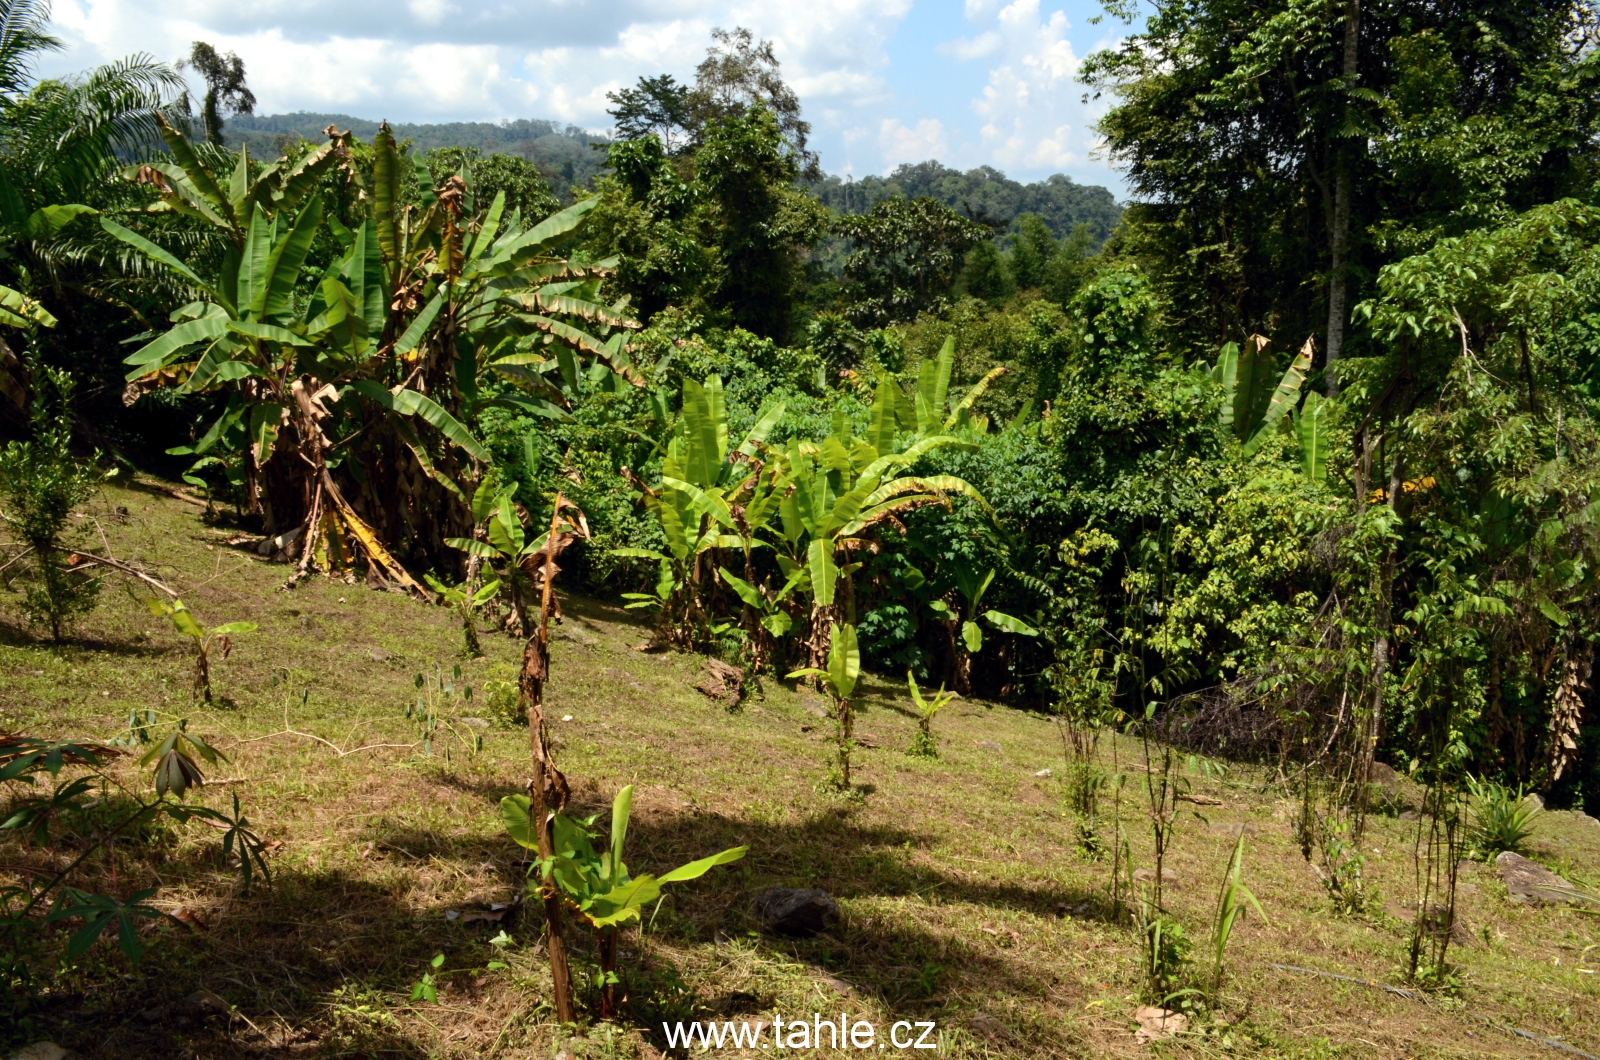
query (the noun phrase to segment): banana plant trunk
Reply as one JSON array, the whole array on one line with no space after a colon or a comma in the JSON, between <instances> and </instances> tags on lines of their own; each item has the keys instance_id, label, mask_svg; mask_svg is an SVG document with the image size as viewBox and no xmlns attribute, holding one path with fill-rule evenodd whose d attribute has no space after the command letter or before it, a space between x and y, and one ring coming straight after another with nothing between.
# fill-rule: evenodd
<instances>
[{"instance_id":1,"label":"banana plant trunk","mask_svg":"<svg viewBox=\"0 0 1600 1060\"><path fill-rule=\"evenodd\" d=\"M530 812L535 825L538 854L543 861L553 857L553 815L563 809L570 794L567 781L554 762L543 710L543 688L549 672L549 620L552 608L555 544L562 505L558 494L552 523L541 596L540 623L526 644L519 681L520 696L528 718L534 775L529 781ZM562 900L554 882L546 877L541 892L547 923L546 945L551 967L555 1009L559 1023L575 1023L574 995L563 930Z\"/></svg>"},{"instance_id":2,"label":"banana plant trunk","mask_svg":"<svg viewBox=\"0 0 1600 1060\"><path fill-rule=\"evenodd\" d=\"M618 934L616 926L608 926L600 929L599 950L601 977L601 1019L613 1019L616 1014L616 974Z\"/></svg>"}]
</instances>

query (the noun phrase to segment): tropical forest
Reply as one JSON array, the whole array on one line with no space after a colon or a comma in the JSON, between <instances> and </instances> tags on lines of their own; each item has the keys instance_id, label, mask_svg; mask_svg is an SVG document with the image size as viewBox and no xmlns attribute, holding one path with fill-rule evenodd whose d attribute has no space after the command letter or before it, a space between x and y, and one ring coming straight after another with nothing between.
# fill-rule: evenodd
<instances>
[{"instance_id":1,"label":"tropical forest","mask_svg":"<svg viewBox=\"0 0 1600 1060\"><path fill-rule=\"evenodd\" d=\"M605 130L541 119L423 124L331 113L260 114L244 59L206 41L45 77L68 17L41 0L0 0L0 1055L19 1060L274 1057L611 1059L716 1056L1460 1058L1600 1055L1600 9L1590 0L1104 0L1107 43L1085 56L1069 91L1096 106L1098 149L1121 188L913 161L867 176L833 174L775 43L737 26L697 39L694 75L650 74L608 92Z\"/></svg>"}]
</instances>

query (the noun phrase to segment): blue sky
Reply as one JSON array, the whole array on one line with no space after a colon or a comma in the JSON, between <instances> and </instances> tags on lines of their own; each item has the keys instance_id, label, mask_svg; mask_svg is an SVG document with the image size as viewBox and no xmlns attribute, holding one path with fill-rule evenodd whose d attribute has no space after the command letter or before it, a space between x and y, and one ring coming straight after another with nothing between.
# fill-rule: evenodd
<instances>
[{"instance_id":1,"label":"blue sky","mask_svg":"<svg viewBox=\"0 0 1600 1060\"><path fill-rule=\"evenodd\" d=\"M401 121L550 118L596 129L608 126L606 93L648 74L670 72L687 81L706 50L712 28L742 25L773 41L785 75L801 96L826 171L857 176L885 172L898 163L933 158L964 169L987 163L1025 181L1060 172L1122 192L1122 181L1094 152L1093 124L1105 103L1083 103L1077 68L1089 51L1115 41L1124 28L1112 18L1096 26L1098 0L484 0L170 0L56 0L55 30L70 46L42 71L57 75L140 51L175 61L198 39L242 56L262 114L306 109Z\"/></svg>"}]
</instances>

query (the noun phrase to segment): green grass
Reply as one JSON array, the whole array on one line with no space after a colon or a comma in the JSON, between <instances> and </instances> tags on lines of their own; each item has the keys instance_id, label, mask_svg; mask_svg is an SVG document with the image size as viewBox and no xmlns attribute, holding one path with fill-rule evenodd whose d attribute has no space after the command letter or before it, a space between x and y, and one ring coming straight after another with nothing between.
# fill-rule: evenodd
<instances>
[{"instance_id":1,"label":"green grass","mask_svg":"<svg viewBox=\"0 0 1600 1060\"><path fill-rule=\"evenodd\" d=\"M206 828L156 833L90 862L82 887L123 893L158 884L162 908L192 912L209 930L155 928L147 961L131 973L104 942L41 997L36 1034L97 1057L348 1056L526 1057L647 1055L636 1025L574 1033L552 1026L536 916L507 925L515 941L503 955L488 943L500 926L446 921L445 910L511 898L523 874L522 851L502 833L495 804L526 782L527 731L498 721L477 756L421 757L404 711L415 673L461 665L467 683L513 679L521 644L485 632L485 659L462 661L457 613L325 578L280 592L290 569L223 546L227 533L201 524L198 507L149 489L113 488L93 504L85 537L158 569L204 623L259 622L213 670L216 706L191 709L188 642L112 584L72 644L36 642L4 600L0 729L103 739L118 735L131 708L182 712L229 757L199 797L221 808L235 790L272 850L273 885L243 896ZM643 938L624 937L623 964L645 969L633 992L635 1016L851 1012L871 1021L937 1020L946 1057L1091 1057L1151 1054L1133 1041L1140 949L1137 929L1096 919L1111 868L1079 857L1058 732L1047 717L959 699L938 715L939 758L908 757L917 712L896 678L868 677L858 701L856 773L864 798L828 794L829 729L800 694L767 677L741 713L729 714L693 689L702 668L696 657L635 651L647 635L630 612L568 596L548 689L559 755L580 812L602 812L621 785L637 786L629 865L637 874L748 843L749 857L676 890ZM1600 922L1570 910L1513 905L1491 869L1464 872L1459 913L1475 940L1452 951L1465 976L1462 999L1412 1001L1356 984L1281 973L1274 962L1393 982L1404 962L1415 823L1376 817L1361 844L1379 912L1364 919L1338 918L1291 835L1291 804L1265 775L1240 767L1193 784L1225 805L1182 807L1167 865L1178 875L1167 904L1199 945L1207 945L1216 889L1241 823L1251 828L1243 873L1271 920L1248 915L1234 927L1220 1006L1203 1032L1161 1044L1162 1055L1272 1057L1527 1056L1535 1047L1489 1028L1487 1018L1600 1053L1600 976L1593 976ZM841 902L846 920L832 936L794 943L752 933L750 896L769 884L824 887ZM1600 877L1600 826L1554 811L1539 818L1529 852L1582 878ZM69 853L0 840L0 883ZM1130 784L1122 798L1137 867L1150 863L1141 794ZM237 1006L238 1019L185 1017L180 1000L205 987ZM438 952L438 1005L408 1000ZM1137 743L1115 742L1123 769L1139 762ZM125 759L115 769L128 785L149 782ZM487 703L460 712L489 717Z\"/></svg>"}]
</instances>

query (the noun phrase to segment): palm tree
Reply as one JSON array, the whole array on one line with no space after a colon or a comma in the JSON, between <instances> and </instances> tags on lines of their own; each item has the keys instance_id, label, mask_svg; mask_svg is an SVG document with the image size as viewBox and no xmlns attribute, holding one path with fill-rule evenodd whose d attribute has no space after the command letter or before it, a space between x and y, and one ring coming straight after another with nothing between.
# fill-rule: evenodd
<instances>
[{"instance_id":1,"label":"palm tree","mask_svg":"<svg viewBox=\"0 0 1600 1060\"><path fill-rule=\"evenodd\" d=\"M62 45L49 31L49 0L0 0L0 325L26 329L55 326L55 317L37 302L46 290L103 288L134 271L148 271L143 261L87 223L73 223L79 216L129 203L139 190L113 178L121 164L149 154L160 145L156 113L175 109L184 98L184 83L176 70L145 55L136 55L64 79L35 79L38 58ZM0 337L0 388L17 407L26 399L19 363Z\"/></svg>"},{"instance_id":2,"label":"palm tree","mask_svg":"<svg viewBox=\"0 0 1600 1060\"><path fill-rule=\"evenodd\" d=\"M46 32L50 15L49 0L0 0L0 101L8 101L25 91L31 80L33 64L39 52L61 50L61 42Z\"/></svg>"}]
</instances>

